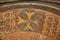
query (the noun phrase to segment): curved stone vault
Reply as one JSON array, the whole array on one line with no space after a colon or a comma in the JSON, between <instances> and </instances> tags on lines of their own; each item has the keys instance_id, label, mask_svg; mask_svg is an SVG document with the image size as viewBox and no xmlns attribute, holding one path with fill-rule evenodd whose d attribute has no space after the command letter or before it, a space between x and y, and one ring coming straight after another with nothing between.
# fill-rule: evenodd
<instances>
[{"instance_id":1,"label":"curved stone vault","mask_svg":"<svg viewBox=\"0 0 60 40\"><path fill-rule=\"evenodd\" d=\"M20 3L8 4L10 5L6 4L1 6L0 9L0 39L5 40L59 40L60 38L59 34L60 36L60 31L59 33L60 29L60 13L59 15L60 11L60 7L55 5L56 4L52 5L48 4L47 6L47 3L31 3L33 2L28 3L24 2L26 3Z\"/></svg>"}]
</instances>

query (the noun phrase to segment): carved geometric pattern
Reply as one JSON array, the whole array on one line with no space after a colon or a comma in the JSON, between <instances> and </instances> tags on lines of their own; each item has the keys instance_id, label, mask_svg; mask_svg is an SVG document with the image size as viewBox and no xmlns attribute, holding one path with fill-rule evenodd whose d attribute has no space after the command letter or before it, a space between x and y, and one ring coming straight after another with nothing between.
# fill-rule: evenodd
<instances>
[{"instance_id":1,"label":"carved geometric pattern","mask_svg":"<svg viewBox=\"0 0 60 40\"><path fill-rule=\"evenodd\" d=\"M31 10L25 10L23 11L19 14L17 18L18 20L18 24L20 29L27 31L37 31L37 30L39 26L39 22L37 21L40 21L39 18L42 17L42 14L35 12ZM41 19L41 25L43 21ZM40 28L42 29L42 27ZM42 31L43 30L41 30L41 31Z\"/></svg>"},{"instance_id":2,"label":"carved geometric pattern","mask_svg":"<svg viewBox=\"0 0 60 40\"><path fill-rule=\"evenodd\" d=\"M15 21L13 11L6 11L8 12L0 13L0 36L6 35L14 32L16 30L14 29L16 24L15 25Z\"/></svg>"},{"instance_id":3,"label":"carved geometric pattern","mask_svg":"<svg viewBox=\"0 0 60 40\"><path fill-rule=\"evenodd\" d=\"M19 30L24 31L26 31L31 32L29 31L34 32L32 31L37 32L38 32L48 36L54 39L58 40L58 37L60 33L60 16L57 15L43 10L37 9L30 9L26 8L26 9L21 8L23 9L19 8L21 9L11 10L4 12L0 13L0 36L3 35L9 34L15 32Z\"/></svg>"},{"instance_id":4,"label":"carved geometric pattern","mask_svg":"<svg viewBox=\"0 0 60 40\"><path fill-rule=\"evenodd\" d=\"M43 11L42 11L30 9L26 10L28 9L23 9L22 11L20 8L21 11L18 10L17 14L19 15L17 15L18 17L17 16L18 22L17 22L19 29L20 29L24 31L30 31L39 32L48 36L52 38L57 40L58 39L57 35L58 37L58 33L56 32L60 32L57 30L60 30L59 26L60 27L59 23L60 25L60 16L57 15L46 11L47 12Z\"/></svg>"}]
</instances>

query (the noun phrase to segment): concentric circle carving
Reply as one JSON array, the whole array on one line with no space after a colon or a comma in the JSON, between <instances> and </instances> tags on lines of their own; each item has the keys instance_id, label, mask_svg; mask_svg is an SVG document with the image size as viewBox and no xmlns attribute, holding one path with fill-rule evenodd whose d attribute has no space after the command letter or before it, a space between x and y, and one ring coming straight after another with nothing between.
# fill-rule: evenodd
<instances>
[{"instance_id":1,"label":"concentric circle carving","mask_svg":"<svg viewBox=\"0 0 60 40\"><path fill-rule=\"evenodd\" d=\"M59 27L60 27L59 23L60 25L60 16L57 15L50 12L38 9L31 9L25 8L27 9L21 8L23 9L19 8L21 9L10 10L2 13L0 13L0 37L2 35L11 34L11 33L19 31L20 33L20 31L24 31L27 32L25 31L30 32L38 32L48 36L54 39L58 39L57 35L58 37L58 33L60 29ZM55 36L55 37L54 38L54 36Z\"/></svg>"}]
</instances>

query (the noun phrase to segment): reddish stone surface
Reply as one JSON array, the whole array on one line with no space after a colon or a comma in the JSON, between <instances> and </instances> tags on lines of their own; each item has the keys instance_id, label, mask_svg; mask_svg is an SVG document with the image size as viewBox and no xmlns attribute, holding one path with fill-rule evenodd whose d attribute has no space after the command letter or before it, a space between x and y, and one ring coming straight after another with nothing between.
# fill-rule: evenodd
<instances>
[{"instance_id":1,"label":"reddish stone surface","mask_svg":"<svg viewBox=\"0 0 60 40\"><path fill-rule=\"evenodd\" d=\"M49 37L46 36L39 33L31 32L17 32L15 33L4 36L6 37L1 40L50 40Z\"/></svg>"}]
</instances>

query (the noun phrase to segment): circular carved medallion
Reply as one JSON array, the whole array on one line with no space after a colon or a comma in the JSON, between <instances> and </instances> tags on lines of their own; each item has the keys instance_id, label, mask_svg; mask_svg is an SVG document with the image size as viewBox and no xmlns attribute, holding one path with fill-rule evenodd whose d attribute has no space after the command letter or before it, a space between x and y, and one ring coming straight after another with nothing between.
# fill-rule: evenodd
<instances>
[{"instance_id":1,"label":"circular carved medallion","mask_svg":"<svg viewBox=\"0 0 60 40\"><path fill-rule=\"evenodd\" d=\"M60 36L59 35L60 35L60 14L59 13L60 13L59 7L55 7L56 5L54 6L54 5L47 5L47 4L42 3L40 4L40 3L36 3L36 4L35 3L29 3L27 4L27 3L17 3L17 4L11 4L11 5L6 4L0 7L0 38L4 38L7 35L7 36L13 34L13 33L17 33L17 32L26 32L28 34L29 31L30 33L39 33L43 35L46 35L47 37L52 38L52 40L59 40L60 38L59 38ZM43 4L44 4L44 5ZM53 10L53 11L52 11ZM23 33L24 34L24 33ZM19 35L20 35L20 34ZM37 34L36 34L37 35ZM18 36L18 35L17 36ZM19 38L19 37L18 38Z\"/></svg>"}]
</instances>

